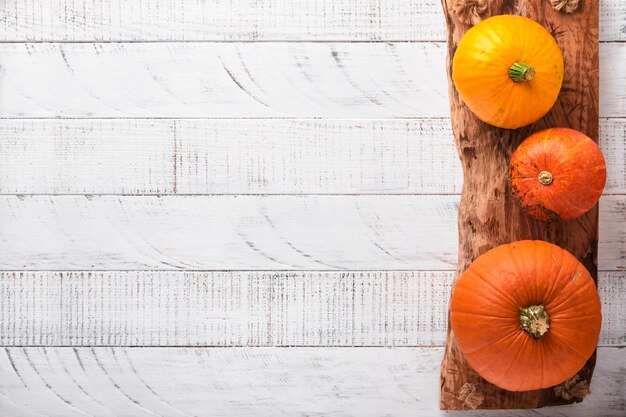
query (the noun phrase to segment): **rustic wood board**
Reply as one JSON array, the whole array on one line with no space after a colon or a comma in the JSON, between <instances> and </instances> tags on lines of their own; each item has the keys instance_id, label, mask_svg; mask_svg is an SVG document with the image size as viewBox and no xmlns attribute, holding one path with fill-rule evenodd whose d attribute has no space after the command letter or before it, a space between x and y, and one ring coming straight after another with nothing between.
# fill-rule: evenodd
<instances>
[{"instance_id":1,"label":"rustic wood board","mask_svg":"<svg viewBox=\"0 0 626 417\"><path fill-rule=\"evenodd\" d=\"M443 42L354 43L299 42L225 43L175 43L0 43L0 81L3 87L0 103L0 118L146 118L201 118L318 117L323 118L450 117L445 62L446 48ZM602 80L600 116L605 117L626 117L626 72L613 70L626 61L626 43L609 42L601 45L603 64L600 68Z\"/></svg>"},{"instance_id":2,"label":"rustic wood board","mask_svg":"<svg viewBox=\"0 0 626 417\"><path fill-rule=\"evenodd\" d=\"M493 413L478 410L455 414L437 410L438 386L432 382L437 379L438 365L443 353L441 348L216 348L207 349L187 348L121 348L7 348L0 350L0 408L3 416L25 417L30 416L62 417L89 416L115 417L120 416L209 417L256 416L263 417L294 416L373 417L444 417L448 416L493 417ZM531 416L562 417L623 417L626 356L617 348L599 348L598 368L591 385L594 394L580 404L534 411ZM497 417L519 417L527 414L518 411L499 412Z\"/></svg>"},{"instance_id":3,"label":"rustic wood board","mask_svg":"<svg viewBox=\"0 0 626 417\"><path fill-rule=\"evenodd\" d=\"M470 26L461 22L452 10L452 1L441 0L446 18L448 38L448 71L452 126L464 174L464 184L459 210L459 259L457 272L461 275L479 255L498 245L524 239L539 239L554 243L574 254L597 281L598 231L598 206L573 221L548 224L529 218L516 203L508 187L506 178L508 159L519 143L531 133L547 127L568 127L581 131L597 141L599 136L599 95L598 0L585 0L580 12L569 15L557 12L546 0L492 2L484 18L501 14L523 15L537 21L549 30L562 49L565 65L563 87L555 105L546 116L533 125L515 130L499 129L481 122L460 100L451 77L453 55L460 40ZM522 392L509 392L487 382L470 367L457 345L454 334L449 327L445 353L441 369L441 392L440 405L442 409L462 409L468 407L459 393L466 383L472 383L483 397L483 401L472 406L487 409L536 408L570 403L581 400L558 397L553 388ZM581 380L590 382L596 360L595 353L578 374Z\"/></svg>"},{"instance_id":4,"label":"rustic wood board","mask_svg":"<svg viewBox=\"0 0 626 417\"><path fill-rule=\"evenodd\" d=\"M226 272L174 271L104 271L58 272L43 271L39 272L1 272L0 278L0 346L322 346L443 346L447 327L447 304L454 275L454 271L230 271ZM622 346L626 344L626 304L622 302L626 286L626 271L600 272L599 286L604 322L599 342L601 346Z\"/></svg>"},{"instance_id":5,"label":"rustic wood board","mask_svg":"<svg viewBox=\"0 0 626 417\"><path fill-rule=\"evenodd\" d=\"M0 120L0 194L288 194L461 194L462 170L456 152L449 118L427 118L423 119L192 119L12 119ZM602 118L600 122L600 145L607 161L607 181L604 194L626 194L626 118Z\"/></svg>"}]
</instances>

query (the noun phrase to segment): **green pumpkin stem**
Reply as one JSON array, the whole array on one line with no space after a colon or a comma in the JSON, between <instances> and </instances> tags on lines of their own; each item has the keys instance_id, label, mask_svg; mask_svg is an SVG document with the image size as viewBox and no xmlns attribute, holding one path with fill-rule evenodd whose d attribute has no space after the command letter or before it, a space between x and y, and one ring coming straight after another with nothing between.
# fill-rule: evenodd
<instances>
[{"instance_id":1,"label":"green pumpkin stem","mask_svg":"<svg viewBox=\"0 0 626 417\"><path fill-rule=\"evenodd\" d=\"M527 332L536 339L540 339L548 330L550 326L550 318L543 305L532 305L528 307L521 309L519 320L521 329Z\"/></svg>"},{"instance_id":2,"label":"green pumpkin stem","mask_svg":"<svg viewBox=\"0 0 626 417\"><path fill-rule=\"evenodd\" d=\"M519 61L513 64L509 69L508 73L510 78L515 82L523 82L532 80L535 74L535 69L526 63Z\"/></svg>"}]
</instances>

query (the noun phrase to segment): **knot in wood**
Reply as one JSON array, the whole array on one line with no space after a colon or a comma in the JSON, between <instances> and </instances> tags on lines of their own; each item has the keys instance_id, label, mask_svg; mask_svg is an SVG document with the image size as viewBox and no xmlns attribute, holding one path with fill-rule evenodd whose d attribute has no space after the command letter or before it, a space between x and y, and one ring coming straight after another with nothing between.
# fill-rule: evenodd
<instances>
[{"instance_id":1,"label":"knot in wood","mask_svg":"<svg viewBox=\"0 0 626 417\"><path fill-rule=\"evenodd\" d=\"M474 25L480 22L488 7L487 0L453 0L451 11L461 23L468 25Z\"/></svg>"},{"instance_id":2,"label":"knot in wood","mask_svg":"<svg viewBox=\"0 0 626 417\"><path fill-rule=\"evenodd\" d=\"M484 399L484 395L479 391L477 389L476 385L472 383L465 383L462 387L458 396L458 398L463 404L463 406L469 409L475 409L483 403Z\"/></svg>"},{"instance_id":3,"label":"knot in wood","mask_svg":"<svg viewBox=\"0 0 626 417\"><path fill-rule=\"evenodd\" d=\"M580 380L579 374L565 381L561 384L553 388L556 396L562 398L567 401L574 400L578 401L582 401L583 398L590 393L589 385L586 380Z\"/></svg>"},{"instance_id":4,"label":"knot in wood","mask_svg":"<svg viewBox=\"0 0 626 417\"><path fill-rule=\"evenodd\" d=\"M548 0L551 5L554 9L563 13L570 14L575 12L579 8L580 4L580 0Z\"/></svg>"}]
</instances>

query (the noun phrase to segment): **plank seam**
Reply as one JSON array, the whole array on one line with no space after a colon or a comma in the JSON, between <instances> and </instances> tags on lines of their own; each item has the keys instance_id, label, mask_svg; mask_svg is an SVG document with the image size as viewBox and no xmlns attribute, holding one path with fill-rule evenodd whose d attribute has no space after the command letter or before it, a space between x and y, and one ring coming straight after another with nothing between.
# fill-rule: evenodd
<instances>
[{"instance_id":1,"label":"plank seam","mask_svg":"<svg viewBox=\"0 0 626 417\"><path fill-rule=\"evenodd\" d=\"M302 44L306 43L313 44L383 44L390 43L413 44L425 43L432 44L446 44L446 40L436 39L415 39L411 40L401 39L352 40L346 39L324 40L319 39L315 40L295 39L291 40L279 39L274 40L270 39L256 40L213 40L191 39L189 40L111 40L107 41L97 40L39 40L35 41L23 40L9 40L1 41L0 44L92 44L96 45L103 44L211 44L259 44L266 43L289 44ZM599 44L617 44L626 43L626 40L600 40Z\"/></svg>"},{"instance_id":2,"label":"plank seam","mask_svg":"<svg viewBox=\"0 0 626 417\"><path fill-rule=\"evenodd\" d=\"M270 116L263 116L255 117L251 116L237 117L180 117L182 116L152 117L133 117L131 116L119 117L38 117L28 116L30 117L10 117L0 116L0 121L7 120L30 121L28 120L61 121L67 120L88 121L113 120L118 121L124 120L133 121L141 120L150 121L156 120L163 121L178 121L193 120L210 121L233 120L287 120L292 121L296 120L309 121L383 121L412 120L418 121L427 120L450 120L450 116L406 116L384 117L371 116L363 117L352 117L338 118L318 116L282 116L278 117ZM614 120L625 119L626 115L620 115L616 116L600 116L598 120Z\"/></svg>"}]
</instances>

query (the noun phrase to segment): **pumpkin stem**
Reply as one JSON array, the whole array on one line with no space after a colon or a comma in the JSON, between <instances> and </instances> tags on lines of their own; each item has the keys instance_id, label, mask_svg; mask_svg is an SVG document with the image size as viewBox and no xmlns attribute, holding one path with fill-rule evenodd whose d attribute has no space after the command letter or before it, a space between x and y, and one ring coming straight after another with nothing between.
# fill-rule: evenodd
<instances>
[{"instance_id":1,"label":"pumpkin stem","mask_svg":"<svg viewBox=\"0 0 626 417\"><path fill-rule=\"evenodd\" d=\"M509 69L508 73L510 78L515 82L521 82L528 81L532 80L535 74L535 69L529 65L523 62L519 61L513 64Z\"/></svg>"},{"instance_id":2,"label":"pumpkin stem","mask_svg":"<svg viewBox=\"0 0 626 417\"><path fill-rule=\"evenodd\" d=\"M536 339L540 339L548 330L550 326L550 318L543 305L532 305L526 308L520 309L520 328L527 332Z\"/></svg>"},{"instance_id":3,"label":"pumpkin stem","mask_svg":"<svg viewBox=\"0 0 626 417\"><path fill-rule=\"evenodd\" d=\"M546 171L542 171L539 175L538 177L538 181L543 185L550 185L553 181L553 176L550 172Z\"/></svg>"}]
</instances>

